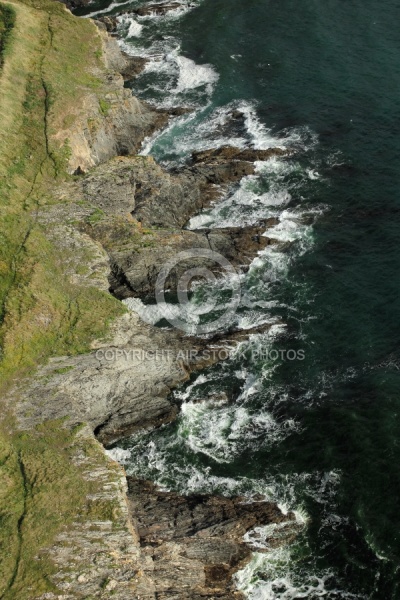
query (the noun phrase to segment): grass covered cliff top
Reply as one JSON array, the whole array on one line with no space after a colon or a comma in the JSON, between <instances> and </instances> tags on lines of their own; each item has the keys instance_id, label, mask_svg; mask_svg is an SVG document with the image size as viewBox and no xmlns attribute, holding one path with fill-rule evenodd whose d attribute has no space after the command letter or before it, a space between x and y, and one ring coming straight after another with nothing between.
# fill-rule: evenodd
<instances>
[{"instance_id":1,"label":"grass covered cliff top","mask_svg":"<svg viewBox=\"0 0 400 600\"><path fill-rule=\"evenodd\" d=\"M20 375L51 355L84 352L91 339L101 334L108 319L119 312L118 304L108 295L93 288L78 288L70 283L63 272L62 261L46 239L37 220L37 211L52 202L52 187L67 177L68 140L61 147L53 142L55 133L73 118L87 93L95 91L101 98L102 82L98 75L101 70L101 41L96 28L90 20L76 18L61 4L52 0L23 3L0 3L3 15L12 9L15 15L15 23L8 35L4 64L0 74L0 135L2 142L0 149L0 347L0 378L3 385L8 384L16 372Z\"/></svg>"},{"instance_id":2,"label":"grass covered cliff top","mask_svg":"<svg viewBox=\"0 0 400 600\"><path fill-rule=\"evenodd\" d=\"M101 99L103 66L101 39L94 24L89 20L76 18L61 4L52 0L28 0L12 2L0 2L0 342L0 386L2 401L0 427L0 599L30 599L55 589L50 577L55 567L40 551L52 544L56 534L87 511L87 495L95 485L84 479L80 468L74 465L71 457L78 446L82 452L104 460L95 443L77 437L79 433L65 428L63 423L47 423L31 431L18 431L5 399L12 386L51 356L85 352L90 346L90 342L104 333L110 320L123 311L120 304L108 294L93 287L79 287L71 282L65 268L66 258L52 245L39 222L38 213L55 202L52 189L67 179L68 141L59 147L53 140L59 128L67 128L87 94L95 92Z\"/></svg>"}]
</instances>

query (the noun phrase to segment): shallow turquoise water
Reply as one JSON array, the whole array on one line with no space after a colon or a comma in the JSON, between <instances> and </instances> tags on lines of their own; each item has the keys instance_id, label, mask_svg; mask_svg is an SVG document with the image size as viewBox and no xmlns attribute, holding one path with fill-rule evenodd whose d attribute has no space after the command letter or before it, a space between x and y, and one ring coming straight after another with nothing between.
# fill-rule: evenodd
<instances>
[{"instance_id":1,"label":"shallow turquoise water","mask_svg":"<svg viewBox=\"0 0 400 600\"><path fill-rule=\"evenodd\" d=\"M400 598L398 565L400 557L400 440L400 248L400 31L398 2L316 0L202 0L195 9L176 19L137 21L144 26L140 37L127 37L127 24L120 27L130 47L150 52L167 46L167 54L181 44L179 55L190 59L198 65L210 64L214 70L202 74L204 85L186 87L178 82L175 59L161 61L162 69L149 70L135 85L135 91L148 100L194 104L200 109L193 117L185 118L148 146L148 150L167 164L185 160L192 148L242 139L243 145L268 146L268 140L298 149L295 159L263 167L260 177L245 184L242 195L206 215L204 222L213 226L223 223L238 224L287 211L285 233L292 243L285 253L266 255L251 271L243 285L248 302L238 313L251 321L265 315L283 320L288 328L258 342L265 347L304 350L305 361L268 361L240 356L192 381L192 387L179 392L185 408L179 422L148 435L125 440L123 447L133 449L130 468L180 490L204 489L229 493L262 491L308 516L309 521L289 553L291 560L258 567L248 591L253 598ZM246 131L228 129L221 116L240 104L252 113ZM227 404L210 401L200 408L190 400L223 391L231 401ZM274 589L261 581L275 579ZM165 85L156 90L157 80Z\"/></svg>"}]
</instances>

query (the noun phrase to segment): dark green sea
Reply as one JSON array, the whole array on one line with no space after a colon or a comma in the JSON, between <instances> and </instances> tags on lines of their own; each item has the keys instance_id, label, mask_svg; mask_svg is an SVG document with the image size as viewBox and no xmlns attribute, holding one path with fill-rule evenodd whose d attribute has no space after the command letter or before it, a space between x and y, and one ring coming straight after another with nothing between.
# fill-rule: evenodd
<instances>
[{"instance_id":1,"label":"dark green sea","mask_svg":"<svg viewBox=\"0 0 400 600\"><path fill-rule=\"evenodd\" d=\"M256 259L242 281L242 300L235 317L237 325L244 328L265 322L275 323L269 333L259 335L227 362L201 373L175 395L184 404L177 423L124 440L113 453L124 461L128 471L182 492L259 493L278 502L284 510L295 510L302 530L293 544L258 555L236 580L252 600L338 598L400 599L400 61L400 2L369 0L195 0L190 8L162 18L121 17L119 29L124 50L151 58L144 73L132 85L135 94L159 106L188 105L197 110L174 121L167 130L146 143L143 149L170 167L185 163L192 150L227 144L257 148L277 146L296 150L291 159L275 158L257 165L257 173L228 191L222 202L192 220L190 227L252 224L272 215L280 220L269 235L287 243L280 250L269 249ZM304 350L304 360L272 359L253 349ZM253 533L263 546L263 531ZM91 4L91 13L107 5ZM232 121L232 110L243 115ZM127 9L144 3L131 1Z\"/></svg>"}]
</instances>

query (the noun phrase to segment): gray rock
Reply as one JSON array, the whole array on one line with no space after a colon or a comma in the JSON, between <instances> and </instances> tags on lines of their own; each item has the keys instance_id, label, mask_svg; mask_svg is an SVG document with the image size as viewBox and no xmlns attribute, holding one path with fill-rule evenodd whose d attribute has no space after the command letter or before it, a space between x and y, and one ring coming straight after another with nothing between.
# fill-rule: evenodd
<instances>
[{"instance_id":1,"label":"gray rock","mask_svg":"<svg viewBox=\"0 0 400 600\"><path fill-rule=\"evenodd\" d=\"M258 161L264 161L275 156L286 156L292 153L289 149L279 148L257 149L247 148L243 149L231 146L221 146L223 147L198 151L192 153L192 160L194 164L202 163L209 164L218 164L221 162L236 160L237 161L247 161L251 162Z\"/></svg>"},{"instance_id":2,"label":"gray rock","mask_svg":"<svg viewBox=\"0 0 400 600\"><path fill-rule=\"evenodd\" d=\"M131 513L135 520L142 551L152 559L151 575L158 598L223 598L228 599L241 598L242 594L235 590L232 580L233 573L244 566L251 556L252 546L243 540L243 536L256 526L260 527L273 524L279 525L280 543L287 543L294 538L299 530L292 512L284 516L274 504L262 500L254 501L241 497L230 498L204 495L181 496L173 492L161 492L150 482L128 477L128 495ZM278 545L272 534L267 543L272 547ZM265 551L257 545L257 551Z\"/></svg>"},{"instance_id":3,"label":"gray rock","mask_svg":"<svg viewBox=\"0 0 400 600\"><path fill-rule=\"evenodd\" d=\"M162 267L169 261L174 259L181 252L185 251L192 252L193 256L185 260L180 260L170 273L165 282L165 287L176 289L180 278L188 269L201 268L206 268L217 274L225 272L220 263L207 257L196 256L196 250L212 251L222 256L234 267L242 272L247 270L255 255L269 245L278 242L263 235L267 227L276 224L276 219L270 219L262 226L191 231L184 230L170 231L155 231L146 236L148 246L128 246L118 251L110 250L110 290L116 297L121 299L131 297L150 296L154 297L156 282Z\"/></svg>"},{"instance_id":4,"label":"gray rock","mask_svg":"<svg viewBox=\"0 0 400 600\"><path fill-rule=\"evenodd\" d=\"M205 208L223 192L223 186L239 181L244 176L254 173L254 165L249 162L233 160L213 166L203 165L188 167L176 172L170 173L161 168L152 157L134 156L120 156L102 164L90 172L82 181L83 193L86 199L109 214L119 214L128 209L134 218L145 226L168 227L183 227L191 216ZM132 198L131 205L125 203L127 198Z\"/></svg>"}]
</instances>

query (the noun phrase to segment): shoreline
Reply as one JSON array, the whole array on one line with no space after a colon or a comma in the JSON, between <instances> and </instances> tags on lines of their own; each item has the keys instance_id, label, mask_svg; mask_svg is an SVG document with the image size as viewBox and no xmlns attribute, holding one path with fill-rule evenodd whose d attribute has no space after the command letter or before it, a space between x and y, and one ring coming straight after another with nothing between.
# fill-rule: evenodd
<instances>
[{"instance_id":1,"label":"shoreline","mask_svg":"<svg viewBox=\"0 0 400 600\"><path fill-rule=\"evenodd\" d=\"M144 323L134 312L126 312L112 323L106 338L92 343L92 353L50 359L48 364L40 368L33 379L22 381L8 393L7 400L21 431L38 430L45 422L60 423L62 428L77 435L71 446L72 461L98 489L91 500L93 508L83 520L58 536L51 548L41 550L58 568L52 581L72 599L88 593L93 597L118 599L183 597L240 598L244 595L233 588L232 574L247 564L255 547L243 541L243 536L256 526L288 522L288 539L297 534L294 514L283 515L276 506L258 497L252 504L249 499L199 495L186 497L156 490L151 484L130 478L128 496L125 471L105 455L103 445L117 440L131 431L153 427L175 420L180 408L170 400L171 391L189 378L191 373L208 367L220 359L219 351L234 347L259 329L235 330L203 339L186 336L175 330L165 331ZM121 298L146 296L154 285L154 269L161 258L187 249L210 248L225 255L237 266L248 265L259 250L276 241L262 235L268 223L255 227L189 231L182 229L187 220L223 193L225 186L253 172L260 154L225 151L194 156L192 164L173 176L149 158L132 156L144 138L167 123L168 113L147 107L123 87L123 78L117 71L127 69L127 59L104 30L98 30L102 40L108 92L100 109L89 96L74 126L53 136L61 146L67 138L70 147L69 172L76 176L54 192L59 202L38 211L38 220L51 241L69 260L68 275L78 286L92 286ZM149 535L148 520L177 519L180 511L186 514L187 529L177 533L174 528L157 535L157 528ZM152 353L164 348L171 350L165 361L156 362ZM114 361L102 360L98 352L114 351ZM134 272L128 267L141 256L143 265ZM149 501L154 503L154 512L142 512ZM147 190L143 199L137 193L138 183ZM282 149L271 149L268 155L282 154ZM118 180L117 194L109 182ZM192 266L209 264L198 258ZM186 352L188 360L181 360L180 352ZM135 508L136 494L142 499ZM136 351L150 354L137 357ZM191 522L198 515L196 528ZM49 594L37 597L58 598ZM176 515L176 504L182 506ZM144 244L143 227L147 230Z\"/></svg>"}]
</instances>

